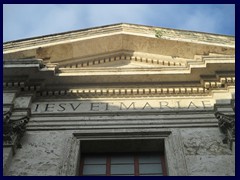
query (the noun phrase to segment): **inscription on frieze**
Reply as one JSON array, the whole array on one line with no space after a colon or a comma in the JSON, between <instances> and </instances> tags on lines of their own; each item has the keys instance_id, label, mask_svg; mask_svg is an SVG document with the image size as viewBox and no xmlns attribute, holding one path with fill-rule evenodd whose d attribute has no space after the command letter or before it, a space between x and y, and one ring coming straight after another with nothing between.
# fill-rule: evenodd
<instances>
[{"instance_id":1,"label":"inscription on frieze","mask_svg":"<svg viewBox=\"0 0 240 180\"><path fill-rule=\"evenodd\" d=\"M200 110L213 109L214 100L210 99L202 99L188 100L184 99L182 100L166 100L162 101L156 100L150 100L146 101L140 100L129 101L131 100L107 101L81 101L83 100L75 101L64 101L38 102L34 102L31 107L32 114L41 113L68 113L91 112L110 112L133 111L170 111L193 110Z\"/></svg>"}]
</instances>

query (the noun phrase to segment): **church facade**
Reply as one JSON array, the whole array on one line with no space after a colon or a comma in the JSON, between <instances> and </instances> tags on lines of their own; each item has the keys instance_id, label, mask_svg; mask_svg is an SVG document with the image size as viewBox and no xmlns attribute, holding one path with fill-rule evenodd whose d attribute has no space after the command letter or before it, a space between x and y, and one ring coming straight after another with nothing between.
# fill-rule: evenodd
<instances>
[{"instance_id":1,"label":"church facade","mask_svg":"<svg viewBox=\"0 0 240 180\"><path fill-rule=\"evenodd\" d=\"M3 44L3 163L3 174L7 176L161 176L206 176L210 175L235 176L235 37L229 36L122 23L105 26L8 42Z\"/></svg>"}]
</instances>

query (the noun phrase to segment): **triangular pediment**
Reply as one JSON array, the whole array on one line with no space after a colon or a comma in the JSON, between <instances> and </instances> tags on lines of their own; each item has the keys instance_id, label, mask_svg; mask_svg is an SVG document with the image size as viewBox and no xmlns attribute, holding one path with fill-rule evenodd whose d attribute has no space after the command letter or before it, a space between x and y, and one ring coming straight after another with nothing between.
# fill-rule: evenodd
<instances>
[{"instance_id":1,"label":"triangular pediment","mask_svg":"<svg viewBox=\"0 0 240 180\"><path fill-rule=\"evenodd\" d=\"M169 56L160 55L138 52L134 52L122 51L109 54L105 54L97 56L93 56L82 58L70 60L65 60L57 64L56 69L56 73L63 75L71 74L80 75L108 75L139 74L144 74L148 76L151 74L190 74L195 70L199 71L207 72L207 68L208 64L216 63L215 68L227 62L234 65L234 56L230 55L211 54L203 56L199 55L195 55L193 59L189 59ZM228 70L232 71L232 67ZM211 74L211 71L208 72Z\"/></svg>"},{"instance_id":2,"label":"triangular pediment","mask_svg":"<svg viewBox=\"0 0 240 180\"><path fill-rule=\"evenodd\" d=\"M4 43L3 50L3 55L5 60L10 59L30 59L34 58L41 59L46 63L59 63L67 60L78 59L82 59L86 57L96 56L106 54L122 51L141 52L145 53L192 59L196 55L205 55L212 52L216 53L229 55L235 53L234 37L220 35L216 35L197 32L183 31L163 28L121 23L113 25L62 33L9 42Z\"/></svg>"},{"instance_id":3,"label":"triangular pediment","mask_svg":"<svg viewBox=\"0 0 240 180\"><path fill-rule=\"evenodd\" d=\"M70 60L66 60L58 64L58 68L61 69L67 68L78 69L102 69L106 68L107 69L111 68L128 69L128 68L135 69L133 68L140 69L142 68L147 69L158 68L179 67L184 67L186 62L186 59L179 58L175 58L168 56L159 56L161 55L142 53L130 52L122 51L124 52L120 52L98 56L89 57L80 59Z\"/></svg>"},{"instance_id":4,"label":"triangular pediment","mask_svg":"<svg viewBox=\"0 0 240 180\"><path fill-rule=\"evenodd\" d=\"M151 63L152 64L144 63L140 62L131 60L120 60L122 61L117 61L109 62L101 64L98 64L90 66L90 67L94 67L98 68L99 67L104 68L102 67L111 68L143 68L152 67L156 67L156 65Z\"/></svg>"},{"instance_id":5,"label":"triangular pediment","mask_svg":"<svg viewBox=\"0 0 240 180\"><path fill-rule=\"evenodd\" d=\"M5 43L4 44L4 50L3 54L6 61L18 59L31 63L28 59L37 59L42 61L41 65L42 69L40 71L47 74L50 70L54 72L53 78L50 84L59 83L54 80L59 78L63 81L68 81L68 83L87 83L136 82L151 82L186 81L200 81L201 75L211 75L220 70L224 67L224 71L234 71L235 57L235 52L234 37L225 36L168 29L127 24L120 24L101 27L45 36ZM163 34L156 36L156 31ZM6 67L13 66L5 64ZM37 67L34 63L32 66Z\"/></svg>"}]
</instances>

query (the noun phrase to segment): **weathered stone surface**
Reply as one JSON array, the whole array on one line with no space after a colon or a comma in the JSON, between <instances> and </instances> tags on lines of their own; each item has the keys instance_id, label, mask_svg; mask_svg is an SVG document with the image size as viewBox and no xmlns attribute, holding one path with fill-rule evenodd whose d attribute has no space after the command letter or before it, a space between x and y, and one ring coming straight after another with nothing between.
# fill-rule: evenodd
<instances>
[{"instance_id":1,"label":"weathered stone surface","mask_svg":"<svg viewBox=\"0 0 240 180\"><path fill-rule=\"evenodd\" d=\"M191 176L235 176L235 157L230 155L220 155L222 156L216 155L198 155L196 156L192 155L190 156L186 156L187 165L189 174Z\"/></svg>"},{"instance_id":2,"label":"weathered stone surface","mask_svg":"<svg viewBox=\"0 0 240 180\"><path fill-rule=\"evenodd\" d=\"M165 139L165 149L166 159L168 166L168 174L171 176L184 176L188 175L187 165L185 159L185 155L183 149L183 144L181 136L180 131L176 129L172 129L172 131L170 135Z\"/></svg>"},{"instance_id":3,"label":"weathered stone surface","mask_svg":"<svg viewBox=\"0 0 240 180\"><path fill-rule=\"evenodd\" d=\"M3 175L7 175L11 162L13 154L13 152L12 147L4 147L3 150Z\"/></svg>"},{"instance_id":4,"label":"weathered stone surface","mask_svg":"<svg viewBox=\"0 0 240 180\"><path fill-rule=\"evenodd\" d=\"M16 93L3 93L3 104L12 104L16 95Z\"/></svg>"},{"instance_id":5,"label":"weathered stone surface","mask_svg":"<svg viewBox=\"0 0 240 180\"><path fill-rule=\"evenodd\" d=\"M29 108L31 101L32 97L31 96L27 96L25 97L17 97L14 102L14 107L17 108Z\"/></svg>"},{"instance_id":6,"label":"weathered stone surface","mask_svg":"<svg viewBox=\"0 0 240 180\"><path fill-rule=\"evenodd\" d=\"M60 155L64 145L64 137L69 136L62 132L27 132L22 139L22 144L23 148L19 149L15 156L13 157L9 171L8 175L19 176L35 176L56 175L57 168L62 157Z\"/></svg>"},{"instance_id":7,"label":"weathered stone surface","mask_svg":"<svg viewBox=\"0 0 240 180\"><path fill-rule=\"evenodd\" d=\"M223 144L222 140L224 137L224 135L220 133L219 129L217 128L208 128L206 129L182 129L181 132L183 139L185 154L188 155L232 155L232 151L230 150L226 144Z\"/></svg>"},{"instance_id":8,"label":"weathered stone surface","mask_svg":"<svg viewBox=\"0 0 240 180\"><path fill-rule=\"evenodd\" d=\"M230 150L228 146L222 142L223 134L221 134L218 128L208 128L204 129L182 129L181 134L183 139L185 156L189 175L197 176L201 175L202 176L218 176L235 175L235 152Z\"/></svg>"}]
</instances>

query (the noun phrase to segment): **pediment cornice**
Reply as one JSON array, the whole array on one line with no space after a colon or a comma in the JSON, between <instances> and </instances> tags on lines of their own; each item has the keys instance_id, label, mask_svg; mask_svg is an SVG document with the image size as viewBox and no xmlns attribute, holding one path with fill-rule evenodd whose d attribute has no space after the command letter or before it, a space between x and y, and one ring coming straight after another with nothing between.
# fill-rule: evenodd
<instances>
[{"instance_id":1,"label":"pediment cornice","mask_svg":"<svg viewBox=\"0 0 240 180\"><path fill-rule=\"evenodd\" d=\"M102 54L122 51L139 52L184 58L188 58L192 59L196 54L201 55L212 53L214 53L230 55L235 53L235 38L228 36L218 35L196 32L184 31L164 28L125 24L117 24L108 26L63 33L39 37L16 41L8 42L4 43L3 50L4 59L38 58L42 59L46 62L56 63L70 59L84 58L90 56L98 56ZM162 32L161 36L159 36L159 32Z\"/></svg>"},{"instance_id":2,"label":"pediment cornice","mask_svg":"<svg viewBox=\"0 0 240 180\"><path fill-rule=\"evenodd\" d=\"M62 61L58 63L57 68L62 69L70 68L71 69L78 68L83 69L88 68L95 68L99 69L104 68L102 69L109 68L148 68L171 67L181 67L185 66L186 59L173 57L171 56L164 56L156 54L143 53L139 52L123 51L113 53L100 55L96 56L92 56L88 57Z\"/></svg>"},{"instance_id":3,"label":"pediment cornice","mask_svg":"<svg viewBox=\"0 0 240 180\"><path fill-rule=\"evenodd\" d=\"M81 84L120 84L128 83L137 84L160 83L191 82L201 82L201 76L214 76L220 71L231 72L235 72L235 55L227 55L211 54L202 56L197 55L192 59L175 58L167 56L163 56L151 54L132 54L130 55L125 52L120 53L102 56L97 58L96 56L85 59L71 60L58 63L46 63L42 60L19 60L4 60L4 78L7 82L8 79L15 79L19 77L25 77L31 81L35 81L40 78L44 79L44 83L54 85L61 84L65 86Z\"/></svg>"},{"instance_id":4,"label":"pediment cornice","mask_svg":"<svg viewBox=\"0 0 240 180\"><path fill-rule=\"evenodd\" d=\"M136 81L133 83L129 83L123 82L119 83L116 81L112 83L104 83L100 81L92 84L88 79L87 83L80 82L68 83L74 81L72 76L67 77L68 80L62 76L56 76L52 74L52 70L47 70L47 67L43 67L40 69L33 65L34 70L28 70L36 73L36 69L39 69L39 73L35 77L31 76L9 77L5 75L3 86L4 90L7 91L14 89L19 90L23 93L34 93L38 96L57 97L55 96L68 97L74 96L81 97L127 97L137 97L152 96L156 97L163 96L191 96L189 95L203 96L210 95L214 91L218 90L223 91L229 91L226 89L235 87L235 71L220 71L213 75L201 75L199 81L190 81L186 82L183 78L182 81L172 81L175 79L168 79L165 82L161 81L149 82L151 81L143 82ZM11 69L12 67L8 67ZM122 78L124 79L124 75ZM51 73L52 75L48 74Z\"/></svg>"},{"instance_id":5,"label":"pediment cornice","mask_svg":"<svg viewBox=\"0 0 240 180\"><path fill-rule=\"evenodd\" d=\"M58 63L56 67L58 73L77 73L79 74L87 72L99 72L103 73L118 72L138 72L142 74L147 71L148 74L154 74L164 72L171 74L186 73L191 73L191 70L195 68L206 68L208 64L235 64L235 55L208 54L210 55L195 55L193 59L180 58L171 56L164 56L160 55L137 52L132 52L122 51L119 52L98 56L83 58L81 59L69 60Z\"/></svg>"},{"instance_id":6,"label":"pediment cornice","mask_svg":"<svg viewBox=\"0 0 240 180\"><path fill-rule=\"evenodd\" d=\"M54 94L62 95L66 94L111 95L134 95L139 96L174 94L178 95L191 94L208 94L213 89L225 89L229 86L234 86L235 80L235 42L234 37L162 28L125 24L116 24L113 25L70 32L4 43L4 89L19 88L23 91L33 91L42 94ZM225 75L221 74L224 70Z\"/></svg>"},{"instance_id":7,"label":"pediment cornice","mask_svg":"<svg viewBox=\"0 0 240 180\"><path fill-rule=\"evenodd\" d=\"M96 37L106 35L113 33L120 33L118 32L124 33L135 34L152 37L163 37L168 39L181 41L202 43L206 43L216 45L235 46L235 36L228 36L224 35L207 33L190 31L184 30L180 30L167 28L148 26L140 25L124 23L119 23L121 24L116 24L85 29L61 33L42 36L13 41L5 42L3 47L4 51L9 51L15 49L20 49L34 46L39 45L43 45L55 43L63 43L67 41L74 41L80 40L83 38L92 37Z\"/></svg>"}]
</instances>

